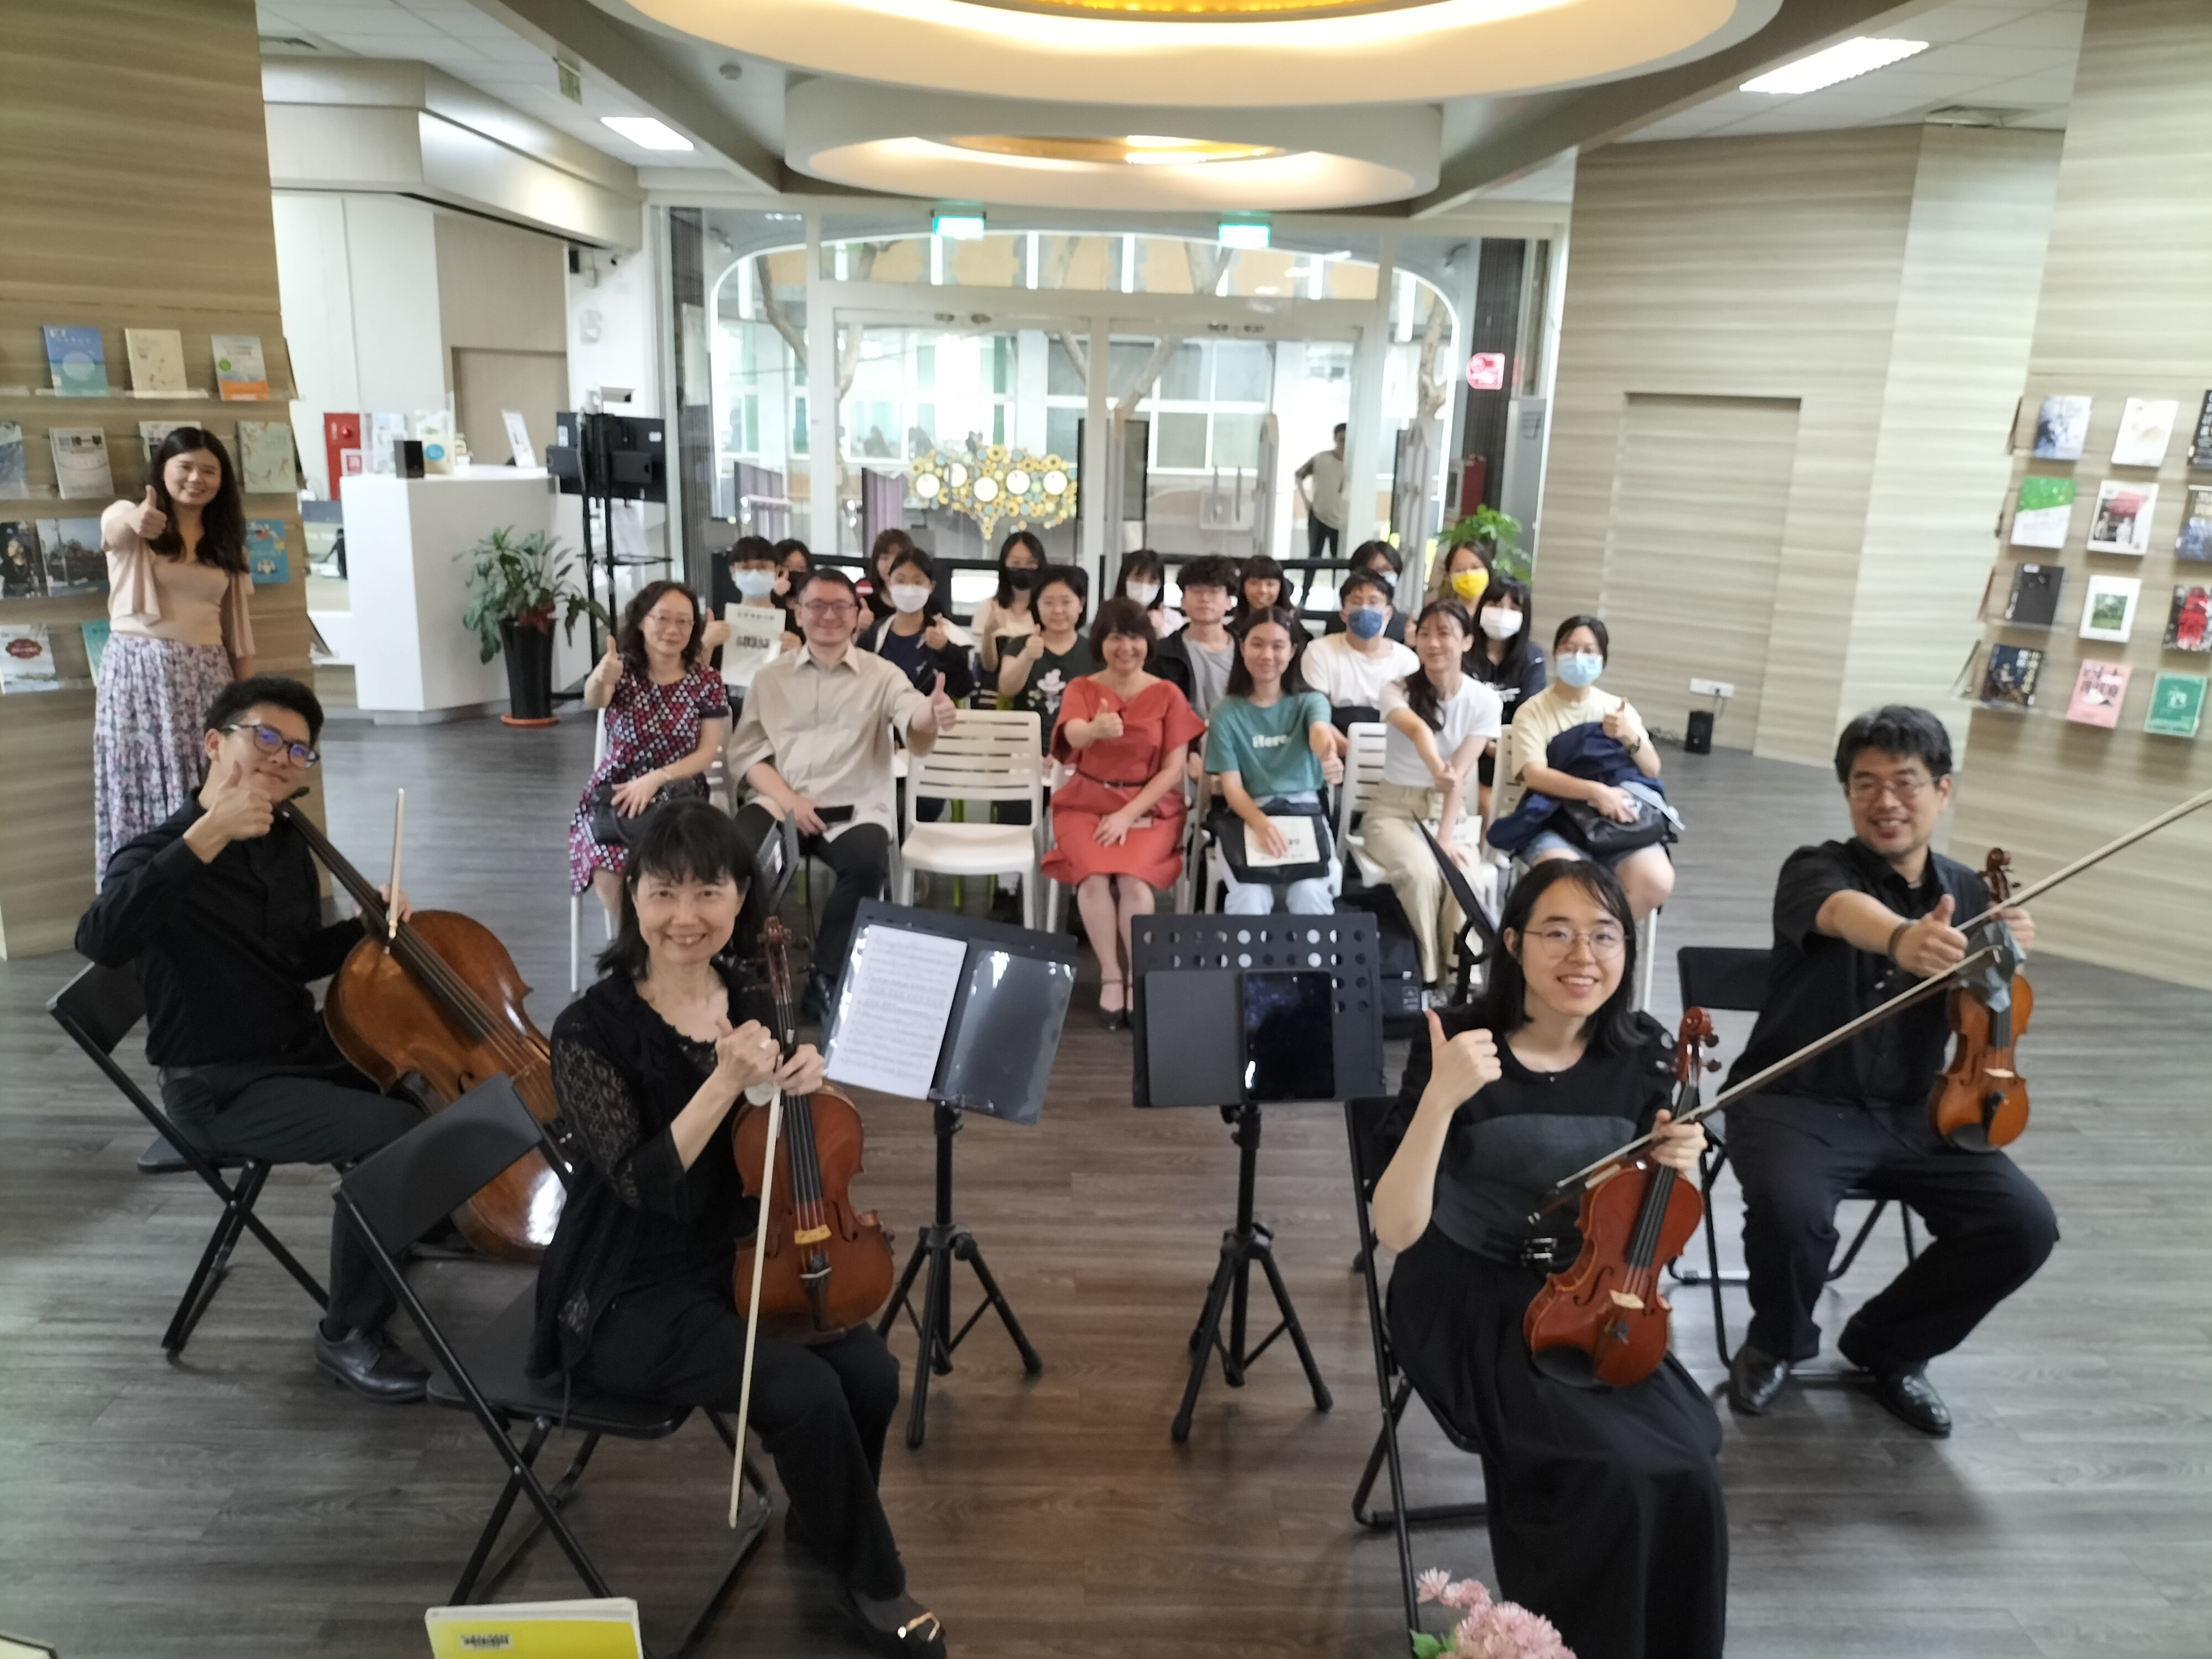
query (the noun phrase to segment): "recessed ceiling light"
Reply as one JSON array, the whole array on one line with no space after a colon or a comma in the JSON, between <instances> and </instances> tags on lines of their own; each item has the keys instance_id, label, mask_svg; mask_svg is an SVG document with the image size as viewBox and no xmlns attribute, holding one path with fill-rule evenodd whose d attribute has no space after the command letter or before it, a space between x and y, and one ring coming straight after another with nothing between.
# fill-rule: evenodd
<instances>
[{"instance_id":1,"label":"recessed ceiling light","mask_svg":"<svg viewBox=\"0 0 2212 1659\"><path fill-rule=\"evenodd\" d=\"M1778 94L1797 94L1815 91L1903 60L1927 50L1929 42L1860 36L1742 83L1741 91Z\"/></svg>"},{"instance_id":2,"label":"recessed ceiling light","mask_svg":"<svg viewBox=\"0 0 2212 1659\"><path fill-rule=\"evenodd\" d=\"M933 232L939 236L953 240L979 240L986 234L986 220L981 207L969 204L954 204L937 208L933 216Z\"/></svg>"},{"instance_id":3,"label":"recessed ceiling light","mask_svg":"<svg viewBox=\"0 0 2212 1659\"><path fill-rule=\"evenodd\" d=\"M601 118L601 123L641 148L660 151L691 151L696 148L691 141L655 118L647 117L606 116Z\"/></svg>"},{"instance_id":4,"label":"recessed ceiling light","mask_svg":"<svg viewBox=\"0 0 2212 1659\"><path fill-rule=\"evenodd\" d=\"M1221 220L1217 227L1217 242L1223 246L1241 250L1266 250L1271 245L1271 228L1268 221L1261 216L1240 216Z\"/></svg>"}]
</instances>

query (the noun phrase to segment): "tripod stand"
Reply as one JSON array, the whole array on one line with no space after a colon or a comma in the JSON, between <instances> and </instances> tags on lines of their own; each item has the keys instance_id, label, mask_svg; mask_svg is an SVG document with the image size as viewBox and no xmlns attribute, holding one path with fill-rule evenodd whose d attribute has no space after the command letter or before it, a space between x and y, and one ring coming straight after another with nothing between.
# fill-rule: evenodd
<instances>
[{"instance_id":1,"label":"tripod stand","mask_svg":"<svg viewBox=\"0 0 2212 1659\"><path fill-rule=\"evenodd\" d=\"M1261 1133L1261 1112L1249 1101L1237 1107L1222 1107L1223 1118L1233 1126L1232 1139L1241 1151L1236 1224L1222 1234L1219 1261L1200 1321L1190 1339L1193 1359L1188 1383L1170 1432L1177 1443L1187 1440L1197 1397L1215 1349L1220 1352L1224 1381L1231 1387L1243 1387L1246 1369L1287 1331L1305 1372L1317 1411L1328 1411L1334 1403L1310 1350L1273 1255L1272 1230L1254 1218L1257 1153ZM1255 1258L1264 1270L1282 1318L1256 1347L1247 1349L1249 1271ZM1218 1333L1225 1302L1230 1317L1230 1334L1225 1344Z\"/></svg>"},{"instance_id":2,"label":"tripod stand","mask_svg":"<svg viewBox=\"0 0 2212 1659\"><path fill-rule=\"evenodd\" d=\"M878 1328L886 1337L902 1308L915 1324L922 1347L916 1364L907 1443L914 1449L924 1444L928 1387L932 1374L950 1374L952 1353L988 1308L995 1310L1021 1355L1025 1372L1032 1376L1042 1371L1042 1362L989 1270L971 1233L954 1223L951 1212L952 1138L963 1127L961 1102L933 1094L936 1147L935 1222L923 1228ZM968 1261L980 1280L985 1297L956 1334L951 1331L950 1304L954 1259ZM928 1272L921 1316L913 1313L912 1288L926 1261Z\"/></svg>"}]
</instances>

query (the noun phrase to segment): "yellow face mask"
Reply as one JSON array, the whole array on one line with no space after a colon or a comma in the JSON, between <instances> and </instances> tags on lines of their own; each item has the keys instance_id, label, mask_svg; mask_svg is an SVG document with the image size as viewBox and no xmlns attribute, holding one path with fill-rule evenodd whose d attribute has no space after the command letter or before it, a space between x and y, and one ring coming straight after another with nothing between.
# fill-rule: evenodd
<instances>
[{"instance_id":1,"label":"yellow face mask","mask_svg":"<svg viewBox=\"0 0 2212 1659\"><path fill-rule=\"evenodd\" d=\"M1488 586L1488 573L1479 566L1456 574L1450 578L1450 586L1454 594L1471 608L1481 597Z\"/></svg>"}]
</instances>

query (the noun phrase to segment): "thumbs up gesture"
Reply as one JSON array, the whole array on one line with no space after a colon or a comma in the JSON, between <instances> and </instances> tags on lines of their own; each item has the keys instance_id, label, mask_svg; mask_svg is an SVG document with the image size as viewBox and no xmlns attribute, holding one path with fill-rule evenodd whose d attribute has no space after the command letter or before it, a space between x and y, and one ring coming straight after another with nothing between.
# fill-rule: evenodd
<instances>
[{"instance_id":1,"label":"thumbs up gesture","mask_svg":"<svg viewBox=\"0 0 2212 1659\"><path fill-rule=\"evenodd\" d=\"M143 501L131 509L128 519L131 527L142 539L150 542L158 538L165 532L168 524L168 516L159 508L155 488L150 484L146 489Z\"/></svg>"},{"instance_id":2,"label":"thumbs up gesture","mask_svg":"<svg viewBox=\"0 0 2212 1659\"><path fill-rule=\"evenodd\" d=\"M957 707L945 691L945 677L941 672L935 676L934 687L929 697L927 707L928 720L931 729L941 733L951 731L957 721Z\"/></svg>"},{"instance_id":3,"label":"thumbs up gesture","mask_svg":"<svg viewBox=\"0 0 2212 1659\"><path fill-rule=\"evenodd\" d=\"M1950 924L1955 909L1952 896L1947 892L1929 913L1912 922L1898 933L1892 951L1895 961L1907 972L1923 980L1948 971L1964 958L1969 944L1966 934Z\"/></svg>"}]
</instances>

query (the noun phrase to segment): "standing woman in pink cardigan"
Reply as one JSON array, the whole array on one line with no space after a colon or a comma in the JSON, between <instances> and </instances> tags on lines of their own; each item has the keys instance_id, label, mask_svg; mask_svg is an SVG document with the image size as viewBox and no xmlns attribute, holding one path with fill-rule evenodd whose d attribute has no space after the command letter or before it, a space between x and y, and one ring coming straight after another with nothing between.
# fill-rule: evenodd
<instances>
[{"instance_id":1,"label":"standing woman in pink cardigan","mask_svg":"<svg viewBox=\"0 0 2212 1659\"><path fill-rule=\"evenodd\" d=\"M156 448L143 501L115 501L101 517L109 578L111 633L98 681L94 735L95 879L101 878L112 852L176 812L198 790L203 769L204 715L216 694L233 680L252 674L253 653L244 508L232 461L214 433L189 425L173 429Z\"/></svg>"}]
</instances>

